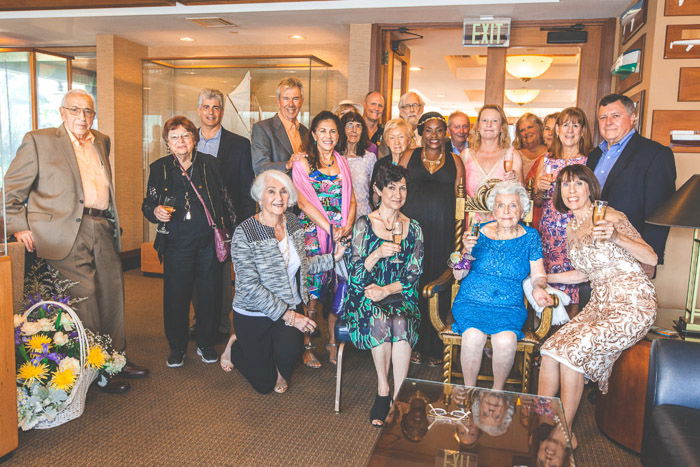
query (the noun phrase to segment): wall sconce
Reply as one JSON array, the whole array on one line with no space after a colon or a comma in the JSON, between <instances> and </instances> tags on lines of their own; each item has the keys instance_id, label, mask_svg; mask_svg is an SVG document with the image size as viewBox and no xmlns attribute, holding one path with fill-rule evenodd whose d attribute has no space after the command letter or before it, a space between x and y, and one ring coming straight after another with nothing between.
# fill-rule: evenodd
<instances>
[{"instance_id":1,"label":"wall sconce","mask_svg":"<svg viewBox=\"0 0 700 467\"><path fill-rule=\"evenodd\" d=\"M540 76L546 72L553 62L553 58L551 57L539 55L512 55L506 57L506 69L509 74L520 79L525 82Z\"/></svg>"},{"instance_id":2,"label":"wall sconce","mask_svg":"<svg viewBox=\"0 0 700 467\"><path fill-rule=\"evenodd\" d=\"M507 99L516 104L521 106L529 103L536 99L540 93L540 89L529 89L524 88L520 89L508 89L504 91L505 95Z\"/></svg>"}]
</instances>

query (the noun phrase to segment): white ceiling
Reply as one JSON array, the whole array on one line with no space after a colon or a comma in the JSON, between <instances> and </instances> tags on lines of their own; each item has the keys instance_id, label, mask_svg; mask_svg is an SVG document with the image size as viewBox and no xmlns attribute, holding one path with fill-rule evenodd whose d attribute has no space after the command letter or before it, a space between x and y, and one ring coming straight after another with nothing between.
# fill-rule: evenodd
<instances>
[{"instance_id":1,"label":"white ceiling","mask_svg":"<svg viewBox=\"0 0 700 467\"><path fill-rule=\"evenodd\" d=\"M179 4L169 7L0 12L0 46L75 46L94 45L96 34L116 34L148 46L166 46L181 45L179 37L188 36L197 41L188 45L207 46L241 44L277 44L290 43L290 34L304 34L307 43L320 44L346 42L350 24L379 23L460 22L465 17L489 15L510 17L514 20L580 19L618 17L631 0L530 0L515 2L508 0L335 0L288 3L259 3L231 5L185 6ZM185 20L194 16L220 16L236 24L237 28L206 29Z\"/></svg>"}]
</instances>

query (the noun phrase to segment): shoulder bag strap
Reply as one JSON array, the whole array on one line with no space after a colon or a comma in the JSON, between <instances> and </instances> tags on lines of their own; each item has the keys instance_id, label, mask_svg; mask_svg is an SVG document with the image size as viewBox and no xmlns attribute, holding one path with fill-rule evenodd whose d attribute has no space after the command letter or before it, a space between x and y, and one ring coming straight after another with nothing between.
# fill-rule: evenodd
<instances>
[{"instance_id":1,"label":"shoulder bag strap","mask_svg":"<svg viewBox=\"0 0 700 467\"><path fill-rule=\"evenodd\" d=\"M216 228L216 224L215 224L207 206L205 202L199 192L196 188L191 178L178 159L178 163L182 171L183 175L185 175L199 200L202 205L209 224L212 228Z\"/></svg>"}]
</instances>

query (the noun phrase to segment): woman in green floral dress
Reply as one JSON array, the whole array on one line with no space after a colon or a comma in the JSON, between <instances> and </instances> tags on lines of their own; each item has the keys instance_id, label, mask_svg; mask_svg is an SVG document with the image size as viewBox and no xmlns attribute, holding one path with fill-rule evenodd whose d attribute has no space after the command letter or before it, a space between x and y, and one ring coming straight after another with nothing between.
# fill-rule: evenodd
<instances>
[{"instance_id":1,"label":"woman in green floral dress","mask_svg":"<svg viewBox=\"0 0 700 467\"><path fill-rule=\"evenodd\" d=\"M393 363L394 397L407 375L412 347L417 343L420 318L418 306L418 281L422 273L423 251L423 235L419 223L401 214L400 210L406 199L406 169L399 166L385 166L379 168L373 189L381 199L377 210L358 219L354 227L352 242L352 253L349 271L349 289L344 302L345 317L352 341L356 347L363 350L371 349L378 380L378 390L370 415L372 425L378 427L382 426L390 408L391 398L388 376L390 365ZM400 245L391 241L395 223L401 223L403 237Z\"/></svg>"}]
</instances>

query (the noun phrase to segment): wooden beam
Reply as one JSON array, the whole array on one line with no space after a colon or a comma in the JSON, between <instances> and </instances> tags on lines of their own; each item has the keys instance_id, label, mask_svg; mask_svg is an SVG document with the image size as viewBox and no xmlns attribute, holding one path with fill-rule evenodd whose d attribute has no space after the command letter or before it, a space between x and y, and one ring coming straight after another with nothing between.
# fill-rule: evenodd
<instances>
[{"instance_id":1,"label":"wooden beam","mask_svg":"<svg viewBox=\"0 0 700 467\"><path fill-rule=\"evenodd\" d=\"M11 260L8 256L2 256L0 260L0 412L2 416L0 420L0 458L16 449L18 445L16 377L14 340L12 276Z\"/></svg>"},{"instance_id":2,"label":"wooden beam","mask_svg":"<svg viewBox=\"0 0 700 467\"><path fill-rule=\"evenodd\" d=\"M487 54L487 61L485 89L484 104L495 104L503 106L504 102L505 78L506 71L505 66L506 60L506 52L508 49L501 47L489 47Z\"/></svg>"}]
</instances>

